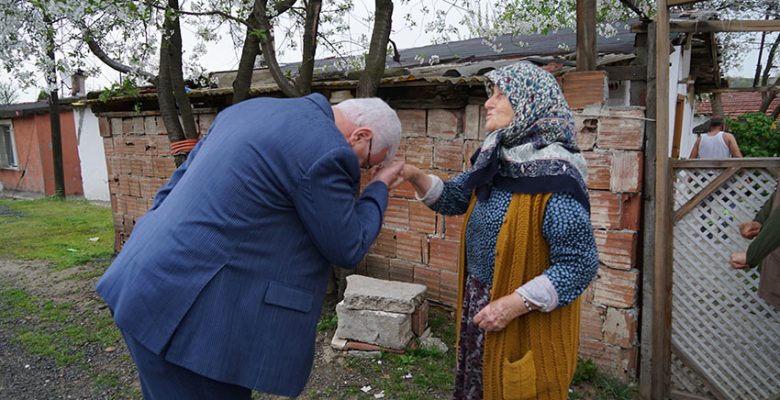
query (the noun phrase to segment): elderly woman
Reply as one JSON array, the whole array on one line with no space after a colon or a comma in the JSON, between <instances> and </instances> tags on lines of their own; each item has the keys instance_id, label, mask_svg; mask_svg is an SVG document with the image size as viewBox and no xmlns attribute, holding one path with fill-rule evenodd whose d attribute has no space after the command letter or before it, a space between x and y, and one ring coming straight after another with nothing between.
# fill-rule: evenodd
<instances>
[{"instance_id":1,"label":"elderly woman","mask_svg":"<svg viewBox=\"0 0 780 400\"><path fill-rule=\"evenodd\" d=\"M490 72L485 130L491 131L472 160L473 168L447 182L407 164L403 176L414 186L419 198L432 209L445 215L466 214L461 244L458 322L459 335L455 399L566 399L577 360L580 309L578 298L595 276L598 266L597 252L589 216L585 162L574 142L575 126L571 112L554 77L529 63L518 63Z\"/></svg>"}]
</instances>

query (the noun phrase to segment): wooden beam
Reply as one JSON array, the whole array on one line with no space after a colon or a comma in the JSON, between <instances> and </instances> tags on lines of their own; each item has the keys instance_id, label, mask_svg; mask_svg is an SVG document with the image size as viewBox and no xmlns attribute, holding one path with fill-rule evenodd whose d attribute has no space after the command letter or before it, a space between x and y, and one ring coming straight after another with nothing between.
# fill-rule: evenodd
<instances>
[{"instance_id":1,"label":"wooden beam","mask_svg":"<svg viewBox=\"0 0 780 400\"><path fill-rule=\"evenodd\" d=\"M670 57L669 53L670 33L669 14L666 0L658 0L656 20L656 125L656 172L655 199L656 212L655 219L654 267L653 276L654 281L653 298L652 382L651 400L663 400L669 397L671 371L672 269L672 239L673 228L671 216L672 204L671 171L669 159L669 69Z\"/></svg>"},{"instance_id":2,"label":"wooden beam","mask_svg":"<svg viewBox=\"0 0 780 400\"><path fill-rule=\"evenodd\" d=\"M716 168L729 168L733 167L750 168L780 168L780 159L776 158L732 158L728 159L700 159L678 160L672 160L671 165L673 169L692 168L705 168L709 169Z\"/></svg>"},{"instance_id":3,"label":"wooden beam","mask_svg":"<svg viewBox=\"0 0 780 400\"><path fill-rule=\"evenodd\" d=\"M780 86L759 87L753 88L754 87L736 88L721 88L715 87L706 86L702 87L697 87L697 93L724 93L747 92L761 92L776 91L780 90Z\"/></svg>"},{"instance_id":4,"label":"wooden beam","mask_svg":"<svg viewBox=\"0 0 780 400\"><path fill-rule=\"evenodd\" d=\"M698 376L700 380L704 383L707 388L717 400L725 400L729 398L721 389L712 382L710 380L708 376L703 369L702 370L692 357L690 357L686 351L675 343L672 343L672 350L679 360Z\"/></svg>"},{"instance_id":5,"label":"wooden beam","mask_svg":"<svg viewBox=\"0 0 780 400\"><path fill-rule=\"evenodd\" d=\"M597 61L596 32L596 0L577 0L576 7L576 21L577 26L576 43L576 55L577 71L592 71L596 69Z\"/></svg>"},{"instance_id":6,"label":"wooden beam","mask_svg":"<svg viewBox=\"0 0 780 400\"><path fill-rule=\"evenodd\" d=\"M673 32L748 32L773 32L780 31L780 20L716 20L704 21L682 20L675 20L670 22L670 31Z\"/></svg>"},{"instance_id":7,"label":"wooden beam","mask_svg":"<svg viewBox=\"0 0 780 400\"><path fill-rule=\"evenodd\" d=\"M706 0L668 0L667 3L667 7L671 7L676 6L690 4L701 2Z\"/></svg>"},{"instance_id":8,"label":"wooden beam","mask_svg":"<svg viewBox=\"0 0 780 400\"><path fill-rule=\"evenodd\" d=\"M622 81L626 80L639 81L647 81L647 65L629 65L627 66L608 66L600 67L597 69L606 71L610 81Z\"/></svg>"},{"instance_id":9,"label":"wooden beam","mask_svg":"<svg viewBox=\"0 0 780 400\"><path fill-rule=\"evenodd\" d=\"M684 116L684 107L686 96L682 95L678 95L677 97L675 109L675 115L674 134L672 144L672 153L671 157L675 159L679 158L680 154L680 149L682 133L682 128Z\"/></svg>"}]
</instances>

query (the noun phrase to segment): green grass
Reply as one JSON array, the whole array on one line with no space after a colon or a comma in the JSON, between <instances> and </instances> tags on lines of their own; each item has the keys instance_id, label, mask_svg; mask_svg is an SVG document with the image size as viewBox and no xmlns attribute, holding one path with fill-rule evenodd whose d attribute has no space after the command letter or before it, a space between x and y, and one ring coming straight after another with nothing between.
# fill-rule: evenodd
<instances>
[{"instance_id":1,"label":"green grass","mask_svg":"<svg viewBox=\"0 0 780 400\"><path fill-rule=\"evenodd\" d=\"M572 384L575 386L589 386L593 388L589 393L580 393L575 390L570 399L605 400L631 400L637 398L637 389L635 385L626 384L618 379L602 372L598 368L592 360L588 360L578 359L578 362Z\"/></svg>"},{"instance_id":2,"label":"green grass","mask_svg":"<svg viewBox=\"0 0 780 400\"><path fill-rule=\"evenodd\" d=\"M113 223L110 209L93 205L85 201L66 201L47 198L35 200L18 200L0 199L0 206L14 211L19 215L0 215L0 254L22 259L44 260L53 263L56 269L63 269L83 264L98 259L110 257L113 253ZM100 238L96 241L90 241L91 238Z\"/></svg>"}]
</instances>

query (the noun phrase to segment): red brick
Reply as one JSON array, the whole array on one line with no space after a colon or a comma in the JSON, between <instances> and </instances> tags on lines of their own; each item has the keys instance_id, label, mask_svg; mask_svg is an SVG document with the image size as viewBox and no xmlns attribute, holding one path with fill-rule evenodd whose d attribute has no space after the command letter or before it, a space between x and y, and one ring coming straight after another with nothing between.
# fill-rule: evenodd
<instances>
[{"instance_id":1,"label":"red brick","mask_svg":"<svg viewBox=\"0 0 780 400\"><path fill-rule=\"evenodd\" d=\"M426 110L398 110L397 114L401 123L402 129L402 137L412 137L425 136L426 132Z\"/></svg>"},{"instance_id":2,"label":"red brick","mask_svg":"<svg viewBox=\"0 0 780 400\"><path fill-rule=\"evenodd\" d=\"M157 127L157 118L153 116L149 116L144 118L144 130L146 135L156 135L158 130Z\"/></svg>"},{"instance_id":3,"label":"red brick","mask_svg":"<svg viewBox=\"0 0 780 400\"><path fill-rule=\"evenodd\" d=\"M599 307L587 301L581 301L581 313L580 320L581 324L580 329L580 337L583 338L599 340L599 341L603 339L603 326L604 316L606 309L603 307Z\"/></svg>"},{"instance_id":4,"label":"red brick","mask_svg":"<svg viewBox=\"0 0 780 400\"><path fill-rule=\"evenodd\" d=\"M607 191L590 191L591 219L594 228L611 229L619 229L621 222L621 196Z\"/></svg>"},{"instance_id":5,"label":"red brick","mask_svg":"<svg viewBox=\"0 0 780 400\"><path fill-rule=\"evenodd\" d=\"M636 232L595 230L594 234L599 253L599 260L609 267L624 270L629 270L635 266L636 254L637 236Z\"/></svg>"},{"instance_id":6,"label":"red brick","mask_svg":"<svg viewBox=\"0 0 780 400\"><path fill-rule=\"evenodd\" d=\"M482 106L480 106L480 120L479 135L478 139L483 140L488 136L490 132L486 130L485 126L486 124L486 109Z\"/></svg>"},{"instance_id":7,"label":"red brick","mask_svg":"<svg viewBox=\"0 0 780 400\"><path fill-rule=\"evenodd\" d=\"M171 176L175 169L175 163L173 157L169 156L165 157L161 157L157 156L152 160L154 172L154 176L161 178L167 178Z\"/></svg>"},{"instance_id":8,"label":"red brick","mask_svg":"<svg viewBox=\"0 0 780 400\"><path fill-rule=\"evenodd\" d=\"M412 185L407 181L405 181L396 187L391 190L389 195L392 197L398 198L411 199L415 199L416 193Z\"/></svg>"},{"instance_id":9,"label":"red brick","mask_svg":"<svg viewBox=\"0 0 780 400\"><path fill-rule=\"evenodd\" d=\"M163 118L161 116L157 116L156 119L157 134L160 135L167 135L167 130L165 126Z\"/></svg>"},{"instance_id":10,"label":"red brick","mask_svg":"<svg viewBox=\"0 0 780 400\"><path fill-rule=\"evenodd\" d=\"M464 120L464 137L467 139L472 139L476 140L479 139L480 121L480 106L476 104L472 104L465 107Z\"/></svg>"},{"instance_id":11,"label":"red brick","mask_svg":"<svg viewBox=\"0 0 780 400\"><path fill-rule=\"evenodd\" d=\"M397 247L397 257L406 260L413 261L417 263L422 263L427 257L427 237L423 234L415 232L403 231L399 231L396 233Z\"/></svg>"},{"instance_id":12,"label":"red brick","mask_svg":"<svg viewBox=\"0 0 780 400\"><path fill-rule=\"evenodd\" d=\"M412 201L409 203L410 213L410 219L409 228L414 231L426 234L436 234L436 226L437 214L420 201Z\"/></svg>"},{"instance_id":13,"label":"red brick","mask_svg":"<svg viewBox=\"0 0 780 400\"><path fill-rule=\"evenodd\" d=\"M110 124L110 128L111 136L119 136L123 135L123 123L121 118L108 118L109 124Z\"/></svg>"},{"instance_id":14,"label":"red brick","mask_svg":"<svg viewBox=\"0 0 780 400\"><path fill-rule=\"evenodd\" d=\"M416 283L424 285L427 287L426 295L429 299L438 300L440 299L440 271L436 269L432 269L423 267L416 267L414 277Z\"/></svg>"},{"instance_id":15,"label":"red brick","mask_svg":"<svg viewBox=\"0 0 780 400\"><path fill-rule=\"evenodd\" d=\"M598 147L604 150L609 149L640 150L643 148L644 133L644 120L636 118L624 118L618 117L614 116L600 118L598 132Z\"/></svg>"},{"instance_id":16,"label":"red brick","mask_svg":"<svg viewBox=\"0 0 780 400\"><path fill-rule=\"evenodd\" d=\"M463 140L458 139L452 140L436 139L434 145L434 156L433 160L434 167L441 169L453 171L463 171L464 159L463 155L464 149Z\"/></svg>"},{"instance_id":17,"label":"red brick","mask_svg":"<svg viewBox=\"0 0 780 400\"><path fill-rule=\"evenodd\" d=\"M580 150L589 151L593 149L596 143L597 137L598 119L590 116L585 116L575 115L576 134L575 141Z\"/></svg>"},{"instance_id":18,"label":"red brick","mask_svg":"<svg viewBox=\"0 0 780 400\"><path fill-rule=\"evenodd\" d=\"M604 340L610 344L616 345L622 348L632 348L636 343L638 323L637 318L637 312L635 309L629 310L623 310L612 308L607 309L604 325Z\"/></svg>"},{"instance_id":19,"label":"red brick","mask_svg":"<svg viewBox=\"0 0 780 400\"><path fill-rule=\"evenodd\" d=\"M454 139L462 130L462 116L460 111L437 109L431 109L428 111L427 130L427 136L446 139Z\"/></svg>"},{"instance_id":20,"label":"red brick","mask_svg":"<svg viewBox=\"0 0 780 400\"><path fill-rule=\"evenodd\" d=\"M111 128L111 124L108 118L104 117L100 117L99 119L98 117L98 122L99 130L101 137L111 137L112 135Z\"/></svg>"},{"instance_id":21,"label":"red brick","mask_svg":"<svg viewBox=\"0 0 780 400\"><path fill-rule=\"evenodd\" d=\"M403 140L402 146L405 157L406 163L413 165L419 168L426 169L432 168L433 164L434 144L433 139L427 138L408 138Z\"/></svg>"},{"instance_id":22,"label":"red brick","mask_svg":"<svg viewBox=\"0 0 780 400\"><path fill-rule=\"evenodd\" d=\"M145 124L144 117L134 117L132 118L133 128L133 134L139 136L141 136L145 134Z\"/></svg>"},{"instance_id":23,"label":"red brick","mask_svg":"<svg viewBox=\"0 0 780 400\"><path fill-rule=\"evenodd\" d=\"M464 161L464 170L468 170L472 166L471 162L471 158L480 147L481 147L482 141L474 140L466 140L464 143L464 151L463 155Z\"/></svg>"},{"instance_id":24,"label":"red brick","mask_svg":"<svg viewBox=\"0 0 780 400\"><path fill-rule=\"evenodd\" d=\"M412 327L412 331L416 336L420 336L424 333L428 326L429 302L426 300L421 303L413 313L411 317Z\"/></svg>"},{"instance_id":25,"label":"red brick","mask_svg":"<svg viewBox=\"0 0 780 400\"><path fill-rule=\"evenodd\" d=\"M629 152L619 151L614 153L611 169L611 176L609 189L613 192L619 193L624 192L636 193L641 191L642 186L643 168L643 157L641 152Z\"/></svg>"},{"instance_id":26,"label":"red brick","mask_svg":"<svg viewBox=\"0 0 780 400\"><path fill-rule=\"evenodd\" d=\"M640 194L623 194L621 197L621 216L620 225L622 229L625 229L638 231L640 228L640 222L642 203L642 198Z\"/></svg>"},{"instance_id":27,"label":"red brick","mask_svg":"<svg viewBox=\"0 0 780 400\"><path fill-rule=\"evenodd\" d=\"M464 221L464 216L460 215L456 216L443 216L439 217L444 220L444 229L443 231L447 239L452 240L459 241L461 238Z\"/></svg>"},{"instance_id":28,"label":"red brick","mask_svg":"<svg viewBox=\"0 0 780 400\"><path fill-rule=\"evenodd\" d=\"M205 135L208 131L215 117L215 114L199 114L197 118L198 130L199 135Z\"/></svg>"},{"instance_id":29,"label":"red brick","mask_svg":"<svg viewBox=\"0 0 780 400\"><path fill-rule=\"evenodd\" d=\"M613 269L603 266L599 268L598 277L594 285L594 303L600 305L605 305L620 308L628 308L633 307L636 302L638 287L638 279L639 275L638 270L634 269L626 271Z\"/></svg>"},{"instance_id":30,"label":"red brick","mask_svg":"<svg viewBox=\"0 0 780 400\"><path fill-rule=\"evenodd\" d=\"M606 190L610 189L610 174L613 155L609 152L599 151L587 151L582 153L587 163L588 169L588 178L587 185L589 189L601 189Z\"/></svg>"},{"instance_id":31,"label":"red brick","mask_svg":"<svg viewBox=\"0 0 780 400\"><path fill-rule=\"evenodd\" d=\"M129 117L124 117L126 118L121 118L122 127L121 131L123 135L132 135L134 131L133 118Z\"/></svg>"},{"instance_id":32,"label":"red brick","mask_svg":"<svg viewBox=\"0 0 780 400\"><path fill-rule=\"evenodd\" d=\"M383 228L377 238L372 248L372 252L377 255L380 255L390 257L396 257L396 252L397 246L396 242L395 231L390 229Z\"/></svg>"},{"instance_id":33,"label":"red brick","mask_svg":"<svg viewBox=\"0 0 780 400\"><path fill-rule=\"evenodd\" d=\"M441 301L451 306L455 307L457 302L458 286L460 281L458 273L455 273L447 271L442 271L440 278L441 282L440 291Z\"/></svg>"},{"instance_id":34,"label":"red brick","mask_svg":"<svg viewBox=\"0 0 780 400\"><path fill-rule=\"evenodd\" d=\"M382 279L385 280L389 279L389 259L385 257L373 254L368 254L365 259L366 265L366 272L368 276L378 279Z\"/></svg>"},{"instance_id":35,"label":"red brick","mask_svg":"<svg viewBox=\"0 0 780 400\"><path fill-rule=\"evenodd\" d=\"M636 375L637 357L638 353L636 348L626 349L603 343L605 342L589 339L580 340L580 357L593 360L600 370L608 374L616 377L625 382L635 379Z\"/></svg>"},{"instance_id":36,"label":"red brick","mask_svg":"<svg viewBox=\"0 0 780 400\"><path fill-rule=\"evenodd\" d=\"M446 271L457 272L458 270L459 246L459 242L434 237L430 239L429 265L433 268L438 268Z\"/></svg>"},{"instance_id":37,"label":"red brick","mask_svg":"<svg viewBox=\"0 0 780 400\"><path fill-rule=\"evenodd\" d=\"M580 109L593 104L603 104L607 97L607 76L605 71L571 71L562 76L562 89L567 102L572 109Z\"/></svg>"},{"instance_id":38,"label":"red brick","mask_svg":"<svg viewBox=\"0 0 780 400\"><path fill-rule=\"evenodd\" d=\"M390 198L388 201L388 206L384 216L384 223L386 227L406 229L409 225L409 200L396 198Z\"/></svg>"},{"instance_id":39,"label":"red brick","mask_svg":"<svg viewBox=\"0 0 780 400\"><path fill-rule=\"evenodd\" d=\"M390 280L406 282L414 282L414 272L415 268L423 266L421 264L408 261L401 259L389 259L389 268L388 275Z\"/></svg>"}]
</instances>

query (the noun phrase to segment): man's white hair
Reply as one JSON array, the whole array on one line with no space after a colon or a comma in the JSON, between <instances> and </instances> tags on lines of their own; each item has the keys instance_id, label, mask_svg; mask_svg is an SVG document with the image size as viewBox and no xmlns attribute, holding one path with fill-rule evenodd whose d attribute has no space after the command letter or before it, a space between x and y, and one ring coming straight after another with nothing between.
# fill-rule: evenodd
<instances>
[{"instance_id":1,"label":"man's white hair","mask_svg":"<svg viewBox=\"0 0 780 400\"><path fill-rule=\"evenodd\" d=\"M397 113L382 100L378 98L359 98L355 99L349 99L339 103L333 107L341 111L346 118L358 127L367 127L371 129L373 133L372 153L375 154L385 149L389 149L385 160L392 160L399 146L401 133L402 128Z\"/></svg>"}]
</instances>

